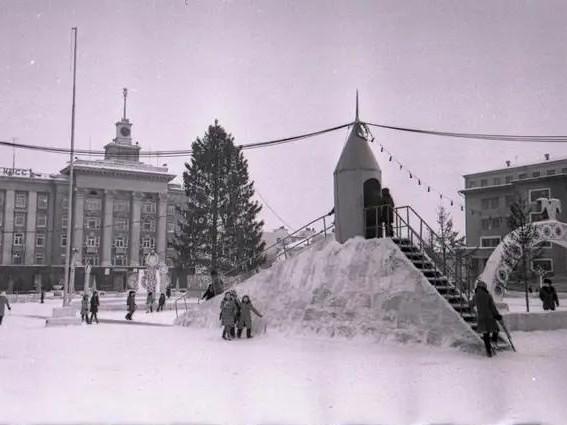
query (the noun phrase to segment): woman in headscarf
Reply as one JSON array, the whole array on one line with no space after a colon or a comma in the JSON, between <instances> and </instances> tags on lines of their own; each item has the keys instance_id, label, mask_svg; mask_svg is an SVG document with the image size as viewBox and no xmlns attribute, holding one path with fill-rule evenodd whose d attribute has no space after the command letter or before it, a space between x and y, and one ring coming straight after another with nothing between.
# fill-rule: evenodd
<instances>
[{"instance_id":1,"label":"woman in headscarf","mask_svg":"<svg viewBox=\"0 0 567 425\"><path fill-rule=\"evenodd\" d=\"M497 342L499 328L497 321L503 320L496 307L492 296L488 291L486 283L480 280L476 283L475 293L472 300L477 312L477 332L481 333L485 346L488 357L492 356L493 352L491 344L491 336L493 342Z\"/></svg>"}]
</instances>

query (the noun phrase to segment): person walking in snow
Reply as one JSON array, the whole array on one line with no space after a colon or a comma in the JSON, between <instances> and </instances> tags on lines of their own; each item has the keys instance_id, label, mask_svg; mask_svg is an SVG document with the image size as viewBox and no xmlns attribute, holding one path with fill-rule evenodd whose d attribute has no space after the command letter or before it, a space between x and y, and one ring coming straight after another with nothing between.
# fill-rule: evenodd
<instances>
[{"instance_id":1,"label":"person walking in snow","mask_svg":"<svg viewBox=\"0 0 567 425\"><path fill-rule=\"evenodd\" d=\"M231 329L234 329L237 309L236 303L232 297L231 293L227 292L221 302L221 306L220 319L223 327L223 331L222 338L226 340L230 340L233 338Z\"/></svg>"},{"instance_id":2,"label":"person walking in snow","mask_svg":"<svg viewBox=\"0 0 567 425\"><path fill-rule=\"evenodd\" d=\"M159 311L163 311L166 300L166 297L164 293L161 293L158 302L158 306L156 311L159 312Z\"/></svg>"},{"instance_id":3,"label":"person walking in snow","mask_svg":"<svg viewBox=\"0 0 567 425\"><path fill-rule=\"evenodd\" d=\"M129 291L128 297L127 300L127 310L128 312L126 316L126 320L132 320L133 316L134 313L136 309L135 296L135 291Z\"/></svg>"},{"instance_id":4,"label":"person walking in snow","mask_svg":"<svg viewBox=\"0 0 567 425\"><path fill-rule=\"evenodd\" d=\"M89 319L88 315L89 313L89 298L87 293L85 292L82 297L81 302L81 312L80 310L81 316L81 322L85 321L88 325L89 323Z\"/></svg>"},{"instance_id":5,"label":"person walking in snow","mask_svg":"<svg viewBox=\"0 0 567 425\"><path fill-rule=\"evenodd\" d=\"M208 286L201 299L206 301L214 297L215 295L212 282Z\"/></svg>"},{"instance_id":6,"label":"person walking in snow","mask_svg":"<svg viewBox=\"0 0 567 425\"><path fill-rule=\"evenodd\" d=\"M97 315L98 311L98 308L100 304L99 296L97 291L94 291L90 301L90 310L91 314L90 319L90 323L92 323L94 318L97 324L99 323Z\"/></svg>"},{"instance_id":7,"label":"person walking in snow","mask_svg":"<svg viewBox=\"0 0 567 425\"><path fill-rule=\"evenodd\" d=\"M497 321L501 321L502 317L496 307L492 296L488 291L486 283L480 280L479 279L476 286L474 295L472 300L477 312L477 332L481 333L482 337L488 357L491 357L493 353L491 342L496 343L498 336L499 329Z\"/></svg>"},{"instance_id":8,"label":"person walking in snow","mask_svg":"<svg viewBox=\"0 0 567 425\"><path fill-rule=\"evenodd\" d=\"M146 313L153 312L153 308L154 298L153 292L148 292L146 300Z\"/></svg>"},{"instance_id":9,"label":"person walking in snow","mask_svg":"<svg viewBox=\"0 0 567 425\"><path fill-rule=\"evenodd\" d=\"M3 318L5 314L5 308L6 308L11 311L11 307L9 303L8 299L5 292L4 291L0 293L0 325L2 325Z\"/></svg>"},{"instance_id":10,"label":"person walking in snow","mask_svg":"<svg viewBox=\"0 0 567 425\"><path fill-rule=\"evenodd\" d=\"M539 296L543 303L543 310L550 310L554 311L557 305L558 308L559 304L557 293L555 289L552 285L551 279L547 278L543 280L544 286L540 289Z\"/></svg>"},{"instance_id":11,"label":"person walking in snow","mask_svg":"<svg viewBox=\"0 0 567 425\"><path fill-rule=\"evenodd\" d=\"M239 320L241 311L241 303L238 297L236 290L233 289L229 291L231 295L236 307L235 321L234 324L231 329L231 337L234 338L236 337L236 329L238 325Z\"/></svg>"},{"instance_id":12,"label":"person walking in snow","mask_svg":"<svg viewBox=\"0 0 567 425\"><path fill-rule=\"evenodd\" d=\"M251 314L252 312L258 316L258 317L262 317L262 314L259 313L253 305L248 295L244 295L241 302L240 307L240 314L238 324L238 328L237 335L240 339L242 335L243 328L246 327L246 334L247 338L252 338L252 321Z\"/></svg>"}]
</instances>

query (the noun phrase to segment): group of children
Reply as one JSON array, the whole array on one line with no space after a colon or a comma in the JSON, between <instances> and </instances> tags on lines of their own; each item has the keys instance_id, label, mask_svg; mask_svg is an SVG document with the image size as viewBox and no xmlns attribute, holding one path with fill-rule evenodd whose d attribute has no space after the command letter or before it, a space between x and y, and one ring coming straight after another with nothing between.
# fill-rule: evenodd
<instances>
[{"instance_id":1,"label":"group of children","mask_svg":"<svg viewBox=\"0 0 567 425\"><path fill-rule=\"evenodd\" d=\"M131 290L128 295L126 303L128 312L125 316L126 320L132 320L133 315L136 310L135 296L136 292ZM146 299L146 313L150 313L153 312L154 304L155 300L153 292L148 292ZM166 295L161 292L158 302L157 312L163 311L166 301Z\"/></svg>"},{"instance_id":2,"label":"group of children","mask_svg":"<svg viewBox=\"0 0 567 425\"><path fill-rule=\"evenodd\" d=\"M220 318L223 328L222 338L229 341L236 337L240 338L245 327L247 339L252 337L252 319L251 314L252 312L261 318L262 316L253 305L248 295L244 295L240 301L235 290L230 290L225 293L224 299L221 301L220 310Z\"/></svg>"},{"instance_id":3,"label":"group of children","mask_svg":"<svg viewBox=\"0 0 567 425\"><path fill-rule=\"evenodd\" d=\"M94 320L97 324L99 323L97 315L100 302L98 293L95 289L89 301L89 295L85 292L82 297L81 304L81 322L85 321L87 324L91 324ZM89 311L90 313L90 319L89 316Z\"/></svg>"}]
</instances>

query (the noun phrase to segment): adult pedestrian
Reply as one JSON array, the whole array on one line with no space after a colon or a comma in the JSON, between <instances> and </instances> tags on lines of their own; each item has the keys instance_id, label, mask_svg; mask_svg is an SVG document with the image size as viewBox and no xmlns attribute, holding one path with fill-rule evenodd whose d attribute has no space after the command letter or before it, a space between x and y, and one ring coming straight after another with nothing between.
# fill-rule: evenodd
<instances>
[{"instance_id":1,"label":"adult pedestrian","mask_svg":"<svg viewBox=\"0 0 567 425\"><path fill-rule=\"evenodd\" d=\"M134 313L136 309L135 296L135 291L129 291L129 293L127 299L127 309L128 313L126 315L126 320L132 320L133 316Z\"/></svg>"},{"instance_id":2,"label":"adult pedestrian","mask_svg":"<svg viewBox=\"0 0 567 425\"><path fill-rule=\"evenodd\" d=\"M6 306L8 310L12 310L10 305L5 291L0 292L0 325L2 325L3 318L5 313Z\"/></svg>"},{"instance_id":3,"label":"adult pedestrian","mask_svg":"<svg viewBox=\"0 0 567 425\"><path fill-rule=\"evenodd\" d=\"M202 299L206 301L214 297L215 295L213 285L211 282L208 286L201 299Z\"/></svg>"},{"instance_id":4,"label":"adult pedestrian","mask_svg":"<svg viewBox=\"0 0 567 425\"><path fill-rule=\"evenodd\" d=\"M497 321L501 321L502 317L496 307L492 296L488 291L486 283L480 280L478 280L473 298L473 303L477 312L477 332L481 333L488 358L493 355L493 350L490 342L497 343L499 329Z\"/></svg>"},{"instance_id":5,"label":"adult pedestrian","mask_svg":"<svg viewBox=\"0 0 567 425\"><path fill-rule=\"evenodd\" d=\"M240 339L242 335L243 328L246 327L246 332L247 338L252 338L252 322L251 311L259 317L263 317L253 305L248 295L244 295L240 304L240 312L238 324L238 328L237 335Z\"/></svg>"},{"instance_id":6,"label":"adult pedestrian","mask_svg":"<svg viewBox=\"0 0 567 425\"><path fill-rule=\"evenodd\" d=\"M543 280L544 286L540 289L539 296L543 303L543 309L547 311L548 310L554 311L557 305L558 308L559 304L557 293L555 289L552 285L551 279L547 278Z\"/></svg>"},{"instance_id":7,"label":"adult pedestrian","mask_svg":"<svg viewBox=\"0 0 567 425\"><path fill-rule=\"evenodd\" d=\"M233 337L231 329L234 329L237 309L236 303L232 297L231 293L227 292L222 300L221 305L220 319L223 327L223 331L222 338L226 340L232 340Z\"/></svg>"},{"instance_id":8,"label":"adult pedestrian","mask_svg":"<svg viewBox=\"0 0 567 425\"><path fill-rule=\"evenodd\" d=\"M146 313L149 313L153 312L154 297L153 292L148 292L146 300Z\"/></svg>"},{"instance_id":9,"label":"adult pedestrian","mask_svg":"<svg viewBox=\"0 0 567 425\"><path fill-rule=\"evenodd\" d=\"M379 217L385 228L385 237L393 237L393 232L394 210L395 206L394 201L390 193L388 188L382 188L381 193L380 207L380 212Z\"/></svg>"},{"instance_id":10,"label":"adult pedestrian","mask_svg":"<svg viewBox=\"0 0 567 425\"><path fill-rule=\"evenodd\" d=\"M97 291L94 291L90 301L90 310L91 314L90 319L90 323L92 323L94 319L94 321L98 324L99 323L97 315L99 306L100 304L99 296Z\"/></svg>"}]
</instances>

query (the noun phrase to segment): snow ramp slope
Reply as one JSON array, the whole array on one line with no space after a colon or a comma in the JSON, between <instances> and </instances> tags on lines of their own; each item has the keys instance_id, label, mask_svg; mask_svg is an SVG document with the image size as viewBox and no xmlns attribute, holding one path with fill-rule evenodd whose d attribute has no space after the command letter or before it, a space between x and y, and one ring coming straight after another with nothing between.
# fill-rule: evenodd
<instances>
[{"instance_id":1,"label":"snow ramp slope","mask_svg":"<svg viewBox=\"0 0 567 425\"><path fill-rule=\"evenodd\" d=\"M481 339L407 258L391 239L365 239L357 237L340 244L333 240L321 241L298 255L257 274L236 287L239 296L249 295L255 307L265 316L263 320L253 317L260 329L266 323L269 330L276 329L289 335L317 335L329 337L359 337L370 338L376 341L390 341L402 343L416 343L460 348L465 351L480 352L482 347ZM200 327L219 327L219 314L222 295L195 306L176 321L177 325Z\"/></svg>"}]
</instances>

